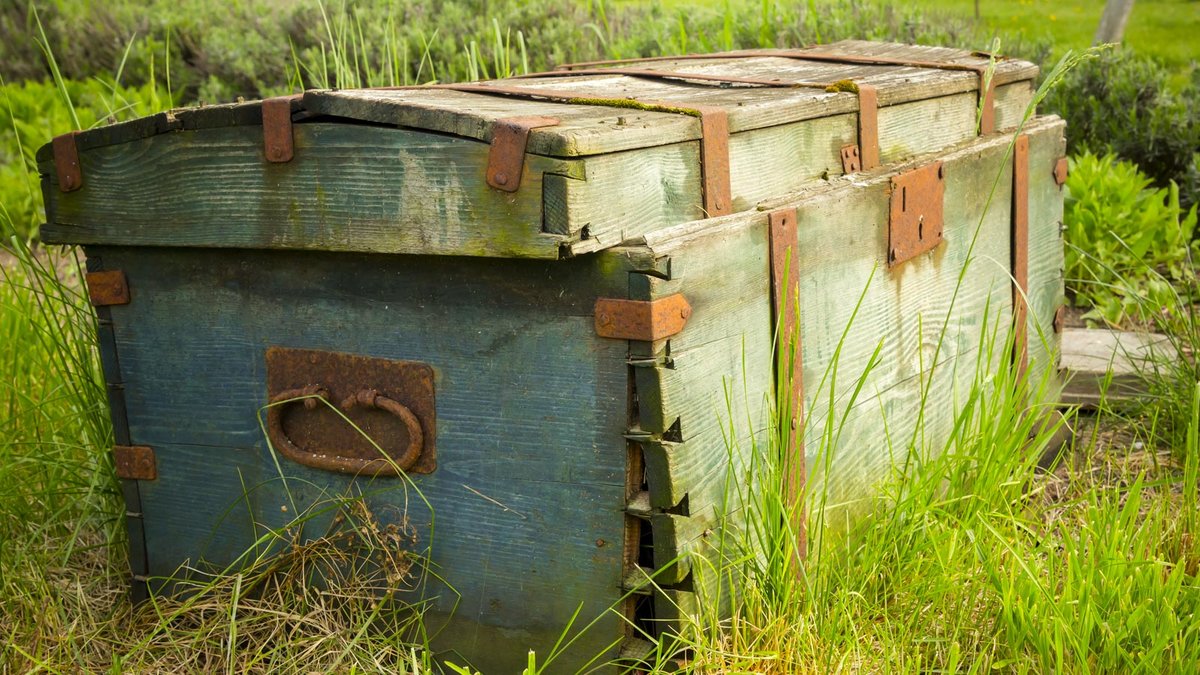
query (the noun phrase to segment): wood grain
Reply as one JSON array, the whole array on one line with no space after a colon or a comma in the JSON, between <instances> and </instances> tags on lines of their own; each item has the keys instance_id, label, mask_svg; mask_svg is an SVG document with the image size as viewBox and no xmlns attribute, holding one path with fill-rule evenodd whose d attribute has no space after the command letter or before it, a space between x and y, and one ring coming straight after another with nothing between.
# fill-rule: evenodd
<instances>
[{"instance_id":1,"label":"wood grain","mask_svg":"<svg viewBox=\"0 0 1200 675\"><path fill-rule=\"evenodd\" d=\"M627 292L630 271L622 256L602 256L550 262L430 257L203 250L96 247L88 250L126 273L140 291L134 303L112 308L114 338L124 376L131 439L156 447L160 478L144 484L143 505L151 574L170 574L186 560L229 565L264 527L278 527L311 504L362 489L372 510L395 518L407 513L447 585L435 585L431 627L447 621L443 640L486 671L501 671L523 658L527 646L547 652L581 602L581 624L600 620L562 659L565 668L602 651L623 633L618 615L606 611L620 600L623 572L627 388L626 342L596 337L591 314L596 297ZM264 352L271 345L333 350L429 363L436 371L439 467L433 474L411 477L434 513L397 479L356 480L278 459L288 491L263 440L257 417L266 400ZM503 634L514 649L498 649Z\"/></svg>"}]
</instances>

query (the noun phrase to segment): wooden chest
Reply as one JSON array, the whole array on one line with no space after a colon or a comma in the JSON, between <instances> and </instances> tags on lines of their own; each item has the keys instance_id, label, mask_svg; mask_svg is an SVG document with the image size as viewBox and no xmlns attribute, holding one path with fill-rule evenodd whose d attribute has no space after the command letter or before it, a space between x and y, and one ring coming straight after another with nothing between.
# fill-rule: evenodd
<instances>
[{"instance_id":1,"label":"wooden chest","mask_svg":"<svg viewBox=\"0 0 1200 675\"><path fill-rule=\"evenodd\" d=\"M834 361L849 373L879 354L836 452L831 489L861 493L886 472L889 456L880 410L896 434L915 425L918 383L933 378L927 428L948 431L957 391L977 360L987 320L1006 327L1017 310L1019 358L1040 364L1053 357L1053 320L1062 296L1061 186L1062 123L1035 118L1012 140L1033 94L1034 65L948 49L845 42L801 51L764 51L583 66L527 78L445 87L308 92L299 97L178 111L56 139L39 154L47 206L44 240L85 246L127 506L134 593L165 586L182 566L237 566L267 528L286 529L303 515L305 538L325 532L337 508L312 517L312 506L358 495L381 522L403 525L406 547L436 570L422 590L436 647L487 672L516 672L530 647L546 655L571 619L590 628L555 661L555 672L571 672L595 656L629 655L697 602L699 560L720 560L718 540L744 516L726 498L770 425L773 395L803 398L808 464L820 446L821 421L842 392L821 390ZM775 393L775 334L798 333L803 374ZM653 593L635 581L645 572L656 577Z\"/></svg>"}]
</instances>

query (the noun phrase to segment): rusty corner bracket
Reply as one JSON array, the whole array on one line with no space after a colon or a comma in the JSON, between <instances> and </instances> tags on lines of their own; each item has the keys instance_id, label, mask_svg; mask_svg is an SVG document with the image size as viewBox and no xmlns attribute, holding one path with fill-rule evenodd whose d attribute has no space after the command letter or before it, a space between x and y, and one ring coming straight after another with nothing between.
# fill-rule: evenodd
<instances>
[{"instance_id":1,"label":"rusty corner bracket","mask_svg":"<svg viewBox=\"0 0 1200 675\"><path fill-rule=\"evenodd\" d=\"M1069 163L1067 157L1061 157L1056 161L1053 174L1056 184L1061 188L1065 183L1069 176Z\"/></svg>"},{"instance_id":2,"label":"rusty corner bracket","mask_svg":"<svg viewBox=\"0 0 1200 675\"><path fill-rule=\"evenodd\" d=\"M486 182L490 187L507 192L516 192L520 186L528 137L531 129L559 125L559 119L546 116L525 116L498 119L494 122L486 172Z\"/></svg>"},{"instance_id":3,"label":"rusty corner bracket","mask_svg":"<svg viewBox=\"0 0 1200 675\"><path fill-rule=\"evenodd\" d=\"M857 144L850 144L842 147L840 152L842 161L842 166L844 174L849 174L861 171L862 167L860 156L860 150Z\"/></svg>"},{"instance_id":4,"label":"rusty corner bracket","mask_svg":"<svg viewBox=\"0 0 1200 675\"><path fill-rule=\"evenodd\" d=\"M887 260L889 267L893 267L935 248L943 241L943 209L945 182L943 166L941 161L892 177L891 182L890 206L889 211Z\"/></svg>"},{"instance_id":5,"label":"rusty corner bracket","mask_svg":"<svg viewBox=\"0 0 1200 675\"><path fill-rule=\"evenodd\" d=\"M156 456L153 448L145 446L126 446L116 445L113 449L114 464L117 476L122 479L133 480L156 480L157 476Z\"/></svg>"},{"instance_id":6,"label":"rusty corner bracket","mask_svg":"<svg viewBox=\"0 0 1200 675\"><path fill-rule=\"evenodd\" d=\"M600 337L644 341L650 342L668 338L681 332L693 310L682 294L677 293L664 298L648 301L607 298L597 298L594 310L596 332Z\"/></svg>"},{"instance_id":7,"label":"rusty corner bracket","mask_svg":"<svg viewBox=\"0 0 1200 675\"><path fill-rule=\"evenodd\" d=\"M70 192L80 189L84 183L76 139L78 132L73 131L52 138L52 145L53 161L57 175L59 190L63 192Z\"/></svg>"},{"instance_id":8,"label":"rusty corner bracket","mask_svg":"<svg viewBox=\"0 0 1200 675\"><path fill-rule=\"evenodd\" d=\"M88 272L85 278L90 301L95 307L130 304L131 298L126 276L122 270L107 270L103 271Z\"/></svg>"},{"instance_id":9,"label":"rusty corner bracket","mask_svg":"<svg viewBox=\"0 0 1200 675\"><path fill-rule=\"evenodd\" d=\"M263 100L261 105L264 145L264 153L267 163L286 163L292 160L294 156L292 113L293 104L301 99L299 95L290 95Z\"/></svg>"}]
</instances>

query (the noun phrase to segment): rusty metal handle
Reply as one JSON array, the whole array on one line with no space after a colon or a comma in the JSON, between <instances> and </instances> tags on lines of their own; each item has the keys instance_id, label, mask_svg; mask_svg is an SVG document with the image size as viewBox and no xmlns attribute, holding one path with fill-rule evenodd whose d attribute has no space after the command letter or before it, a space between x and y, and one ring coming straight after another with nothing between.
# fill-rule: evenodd
<instances>
[{"instance_id":1,"label":"rusty metal handle","mask_svg":"<svg viewBox=\"0 0 1200 675\"><path fill-rule=\"evenodd\" d=\"M301 399L306 408L311 410L322 404L318 399L329 401L330 391L321 385L310 385L305 387L280 392L270 399L267 411L267 435L273 446L291 460L315 468L356 474L397 475L411 468L420 455L424 445L424 437L420 421L408 407L371 389L363 389L343 400L340 407L347 412L358 406L377 409L387 412L398 418L405 426L409 442L399 457L386 453L389 458L363 459L332 454L319 454L303 451L292 442L283 429L283 409L290 400Z\"/></svg>"}]
</instances>

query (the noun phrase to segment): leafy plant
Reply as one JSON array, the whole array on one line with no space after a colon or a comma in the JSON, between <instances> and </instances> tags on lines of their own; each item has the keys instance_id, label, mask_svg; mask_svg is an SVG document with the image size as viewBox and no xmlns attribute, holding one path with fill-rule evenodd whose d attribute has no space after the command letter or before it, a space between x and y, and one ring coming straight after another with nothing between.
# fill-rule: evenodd
<instances>
[{"instance_id":1,"label":"leafy plant","mask_svg":"<svg viewBox=\"0 0 1200 675\"><path fill-rule=\"evenodd\" d=\"M1072 159L1065 203L1064 221L1066 228L1066 277L1076 306L1090 308L1084 318L1117 325L1128 318L1146 322L1151 311L1177 311L1179 307L1172 285L1182 284L1192 272L1190 257L1199 249L1192 240L1198 216L1196 205L1185 212L1180 204L1179 190L1172 182L1166 188L1153 189L1149 178L1130 162L1119 160L1111 154L1099 156L1086 152Z\"/></svg>"},{"instance_id":2,"label":"leafy plant","mask_svg":"<svg viewBox=\"0 0 1200 675\"><path fill-rule=\"evenodd\" d=\"M1114 154L1135 164L1161 188L1173 181L1181 187L1181 203L1186 207L1200 200L1200 183L1195 156L1200 150L1200 86L1187 80L1186 73L1180 78L1154 60L1124 48L1107 52L1068 75L1066 84L1048 97L1045 110L1061 115L1068 123L1068 149L1070 153ZM1192 77L1200 76L1200 70L1193 69Z\"/></svg>"}]
</instances>

